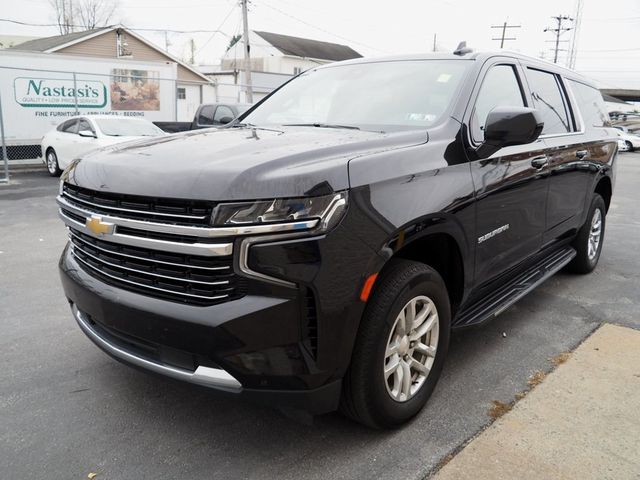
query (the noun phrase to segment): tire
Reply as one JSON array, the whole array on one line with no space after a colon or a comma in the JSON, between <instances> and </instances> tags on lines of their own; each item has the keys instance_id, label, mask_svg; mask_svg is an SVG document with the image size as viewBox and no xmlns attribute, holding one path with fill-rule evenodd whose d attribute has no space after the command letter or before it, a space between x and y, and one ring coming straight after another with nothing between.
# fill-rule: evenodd
<instances>
[{"instance_id":1,"label":"tire","mask_svg":"<svg viewBox=\"0 0 640 480\"><path fill-rule=\"evenodd\" d=\"M634 147L632 143L630 141L626 141L627 148L628 150L626 151L632 152L634 151Z\"/></svg>"},{"instance_id":2,"label":"tire","mask_svg":"<svg viewBox=\"0 0 640 480\"><path fill-rule=\"evenodd\" d=\"M582 274L587 274L594 270L597 264L601 253L604 240L606 217L606 207L603 199L599 194L594 193L590 208L585 222L578 232L576 237L573 242L573 246L577 252L576 257L569 263L568 268L571 272Z\"/></svg>"},{"instance_id":3,"label":"tire","mask_svg":"<svg viewBox=\"0 0 640 480\"><path fill-rule=\"evenodd\" d=\"M51 176L55 177L60 176L61 172L59 166L56 152L53 148L49 148L46 152L45 157L45 164L48 172Z\"/></svg>"},{"instance_id":4,"label":"tire","mask_svg":"<svg viewBox=\"0 0 640 480\"><path fill-rule=\"evenodd\" d=\"M450 331L450 304L446 287L440 275L427 265L413 261L393 259L380 275L365 309L353 351L351 364L344 378L340 409L347 416L360 423L375 428L392 428L407 422L421 410L431 395L440 376L449 345ZM408 308L418 312L414 327L416 331L413 337L419 336L419 342L409 342L410 337L402 327L401 312L409 312ZM423 334L419 328L426 329L429 324L434 326ZM411 383L403 382L401 378L411 378ZM421 312L427 319L420 323ZM430 355L425 354L427 348L431 349ZM407 367L412 377L406 376ZM387 376L386 370L395 372ZM397 362L399 366L394 370L393 366Z\"/></svg>"}]
</instances>

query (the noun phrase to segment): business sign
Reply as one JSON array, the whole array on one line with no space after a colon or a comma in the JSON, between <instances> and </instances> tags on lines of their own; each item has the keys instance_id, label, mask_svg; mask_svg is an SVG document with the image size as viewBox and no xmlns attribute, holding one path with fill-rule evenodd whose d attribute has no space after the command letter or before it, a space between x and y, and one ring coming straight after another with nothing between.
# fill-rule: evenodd
<instances>
[{"instance_id":1,"label":"business sign","mask_svg":"<svg viewBox=\"0 0 640 480\"><path fill-rule=\"evenodd\" d=\"M79 79L75 82L71 79L40 78L26 77L16 77L14 81L14 93L16 102L23 107L43 107L74 108L77 104L77 108L102 108L107 105L108 95L106 85L99 81L88 81Z\"/></svg>"}]
</instances>

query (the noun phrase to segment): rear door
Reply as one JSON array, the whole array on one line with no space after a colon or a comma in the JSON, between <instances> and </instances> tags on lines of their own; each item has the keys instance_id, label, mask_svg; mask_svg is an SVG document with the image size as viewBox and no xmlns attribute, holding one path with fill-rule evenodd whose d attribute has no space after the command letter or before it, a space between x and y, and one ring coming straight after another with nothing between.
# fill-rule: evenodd
<instances>
[{"instance_id":1,"label":"rear door","mask_svg":"<svg viewBox=\"0 0 640 480\"><path fill-rule=\"evenodd\" d=\"M476 286L482 286L539 251L545 226L545 218L547 187L547 173L544 141L538 140L532 144L504 147L488 158L471 160L470 164L476 199ZM516 60L504 58L487 62L483 68L471 104L473 108L467 108L470 141L473 148L479 146L484 139L483 129L488 113L497 106L511 106L515 107L530 106L530 101L522 77L522 69Z\"/></svg>"},{"instance_id":2,"label":"rear door","mask_svg":"<svg viewBox=\"0 0 640 480\"><path fill-rule=\"evenodd\" d=\"M590 151L583 143L583 133L580 128L578 119L571 108L570 97L561 76L555 73L527 65L525 69L533 105L542 115L545 124L541 136L547 148L549 176L546 215L546 227L542 244L548 245L572 233L580 226L590 172L587 160Z\"/></svg>"}]
</instances>

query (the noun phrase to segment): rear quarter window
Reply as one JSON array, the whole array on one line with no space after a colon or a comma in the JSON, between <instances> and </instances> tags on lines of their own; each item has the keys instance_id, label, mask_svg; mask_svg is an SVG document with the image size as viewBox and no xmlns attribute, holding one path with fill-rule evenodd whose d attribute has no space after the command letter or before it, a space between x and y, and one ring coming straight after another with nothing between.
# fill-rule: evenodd
<instances>
[{"instance_id":1,"label":"rear quarter window","mask_svg":"<svg viewBox=\"0 0 640 480\"><path fill-rule=\"evenodd\" d=\"M565 80L571 90L575 99L583 121L585 128L594 127L606 127L610 126L609 117L600 91L595 88L573 80L567 79Z\"/></svg>"}]
</instances>

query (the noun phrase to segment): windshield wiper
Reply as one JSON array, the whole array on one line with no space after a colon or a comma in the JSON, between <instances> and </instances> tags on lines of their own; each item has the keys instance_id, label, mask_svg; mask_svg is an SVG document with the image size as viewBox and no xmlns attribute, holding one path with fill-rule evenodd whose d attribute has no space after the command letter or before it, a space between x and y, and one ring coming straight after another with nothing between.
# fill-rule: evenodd
<instances>
[{"instance_id":1,"label":"windshield wiper","mask_svg":"<svg viewBox=\"0 0 640 480\"><path fill-rule=\"evenodd\" d=\"M283 124L283 126L298 126L307 127L326 128L345 129L360 130L360 128L356 126L348 125L335 124L315 123L299 123L297 124Z\"/></svg>"}]
</instances>

